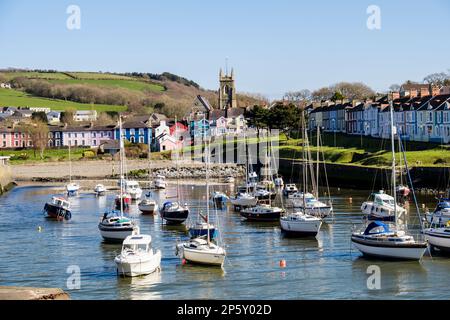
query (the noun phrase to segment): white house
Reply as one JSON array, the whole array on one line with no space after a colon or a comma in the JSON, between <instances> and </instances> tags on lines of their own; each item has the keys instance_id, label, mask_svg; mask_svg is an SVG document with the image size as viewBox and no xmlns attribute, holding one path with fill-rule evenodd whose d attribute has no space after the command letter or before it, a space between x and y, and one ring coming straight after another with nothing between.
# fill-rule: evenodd
<instances>
[{"instance_id":1,"label":"white house","mask_svg":"<svg viewBox=\"0 0 450 320\"><path fill-rule=\"evenodd\" d=\"M56 124L60 122L61 113L56 111L51 111L46 114L48 123L51 124Z\"/></svg>"},{"instance_id":2,"label":"white house","mask_svg":"<svg viewBox=\"0 0 450 320\"><path fill-rule=\"evenodd\" d=\"M77 110L75 114L74 115L74 120L78 122L79 122L86 121L84 122L96 121L97 119L97 111L95 110Z\"/></svg>"}]
</instances>

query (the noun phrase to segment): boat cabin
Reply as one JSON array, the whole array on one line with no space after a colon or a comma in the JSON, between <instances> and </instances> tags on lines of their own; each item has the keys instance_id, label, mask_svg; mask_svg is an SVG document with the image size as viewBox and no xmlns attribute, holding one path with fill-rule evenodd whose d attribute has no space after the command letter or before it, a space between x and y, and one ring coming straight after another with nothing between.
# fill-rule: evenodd
<instances>
[{"instance_id":1,"label":"boat cabin","mask_svg":"<svg viewBox=\"0 0 450 320\"><path fill-rule=\"evenodd\" d=\"M143 252L148 252L151 248L151 241L152 239L150 235L131 235L126 238L123 243L122 250L122 251Z\"/></svg>"},{"instance_id":2,"label":"boat cabin","mask_svg":"<svg viewBox=\"0 0 450 320\"><path fill-rule=\"evenodd\" d=\"M52 200L52 204L54 204L54 205L62 208L68 210L70 209L70 202L67 200L63 198L57 197L53 197Z\"/></svg>"},{"instance_id":3,"label":"boat cabin","mask_svg":"<svg viewBox=\"0 0 450 320\"><path fill-rule=\"evenodd\" d=\"M393 207L394 205L395 207L395 201L393 197L384 193L384 191L380 191L379 193L375 193L373 194L374 200L374 204L382 206L384 205Z\"/></svg>"}]
</instances>

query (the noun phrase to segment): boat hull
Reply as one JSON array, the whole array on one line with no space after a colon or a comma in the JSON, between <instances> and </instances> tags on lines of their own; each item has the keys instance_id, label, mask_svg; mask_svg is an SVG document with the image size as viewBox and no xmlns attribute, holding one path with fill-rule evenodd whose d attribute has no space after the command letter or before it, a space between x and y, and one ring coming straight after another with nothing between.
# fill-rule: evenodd
<instances>
[{"instance_id":1,"label":"boat hull","mask_svg":"<svg viewBox=\"0 0 450 320\"><path fill-rule=\"evenodd\" d=\"M191 250L184 247L182 255L182 258L191 263L203 265L208 265L213 266L222 267L225 259L225 254L221 253L207 252L203 252L199 250Z\"/></svg>"},{"instance_id":2,"label":"boat hull","mask_svg":"<svg viewBox=\"0 0 450 320\"><path fill-rule=\"evenodd\" d=\"M142 213L144 215L152 215L156 213L158 207L156 203L151 203L153 204L139 204L138 208Z\"/></svg>"},{"instance_id":3,"label":"boat hull","mask_svg":"<svg viewBox=\"0 0 450 320\"><path fill-rule=\"evenodd\" d=\"M133 259L121 259L120 257L116 257L115 261L117 269L118 274L121 276L130 277L134 277L148 275L153 273L159 270L161 261L161 251L158 250L152 257L145 259L139 259L141 258Z\"/></svg>"},{"instance_id":4,"label":"boat hull","mask_svg":"<svg viewBox=\"0 0 450 320\"><path fill-rule=\"evenodd\" d=\"M182 209L184 210L170 211L161 211L161 216L166 222L166 224L173 225L178 225L184 223L188 217L189 213L189 209Z\"/></svg>"},{"instance_id":5,"label":"boat hull","mask_svg":"<svg viewBox=\"0 0 450 320\"><path fill-rule=\"evenodd\" d=\"M70 210L65 209L47 202L44 207L44 211L46 212L48 217L54 219L61 221L64 220L70 220L72 216Z\"/></svg>"},{"instance_id":6,"label":"boat hull","mask_svg":"<svg viewBox=\"0 0 450 320\"><path fill-rule=\"evenodd\" d=\"M280 226L283 234L290 237L313 237L317 236L321 226L322 222L320 221L292 221L280 219Z\"/></svg>"},{"instance_id":7,"label":"boat hull","mask_svg":"<svg viewBox=\"0 0 450 320\"><path fill-rule=\"evenodd\" d=\"M105 242L112 243L121 243L129 236L133 234L134 228L135 227L109 227L99 224L98 229L99 227L100 233Z\"/></svg>"},{"instance_id":8,"label":"boat hull","mask_svg":"<svg viewBox=\"0 0 450 320\"><path fill-rule=\"evenodd\" d=\"M442 232L437 232L433 230L425 230L424 233L425 237L429 244L432 249L436 248L447 253L450 253L450 234L446 234Z\"/></svg>"},{"instance_id":9,"label":"boat hull","mask_svg":"<svg viewBox=\"0 0 450 320\"><path fill-rule=\"evenodd\" d=\"M192 228L190 229L189 230L189 234L191 238L206 237L207 237L208 233L208 229L198 229ZM217 230L214 228L210 228L209 231L210 239L213 240L217 235Z\"/></svg>"},{"instance_id":10,"label":"boat hull","mask_svg":"<svg viewBox=\"0 0 450 320\"><path fill-rule=\"evenodd\" d=\"M248 221L261 222L274 222L279 220L281 215L281 212L277 211L276 212L264 213L255 213L244 210L241 210L240 214L243 217Z\"/></svg>"},{"instance_id":11,"label":"boat hull","mask_svg":"<svg viewBox=\"0 0 450 320\"><path fill-rule=\"evenodd\" d=\"M294 208L299 210L305 213L306 214L317 217L324 218L328 217L332 212L333 210L331 206L315 207L305 207L294 202L293 205Z\"/></svg>"},{"instance_id":12,"label":"boat hull","mask_svg":"<svg viewBox=\"0 0 450 320\"><path fill-rule=\"evenodd\" d=\"M386 242L365 240L358 237L352 236L352 242L355 247L364 255L369 257L385 259L390 260L420 260L425 252L427 248L426 243L405 244L387 243Z\"/></svg>"},{"instance_id":13,"label":"boat hull","mask_svg":"<svg viewBox=\"0 0 450 320\"><path fill-rule=\"evenodd\" d=\"M257 205L258 199L254 198L235 198L237 199L232 199L230 200L232 204L232 205L242 207L249 207Z\"/></svg>"}]
</instances>

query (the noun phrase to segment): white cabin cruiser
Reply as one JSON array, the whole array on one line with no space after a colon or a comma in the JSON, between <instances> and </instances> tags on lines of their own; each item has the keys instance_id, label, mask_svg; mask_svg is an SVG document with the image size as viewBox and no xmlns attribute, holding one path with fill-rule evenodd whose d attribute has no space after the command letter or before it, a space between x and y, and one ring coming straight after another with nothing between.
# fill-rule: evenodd
<instances>
[{"instance_id":1,"label":"white cabin cruiser","mask_svg":"<svg viewBox=\"0 0 450 320\"><path fill-rule=\"evenodd\" d=\"M146 198L141 201L138 205L139 210L145 215L150 215L155 214L158 210L158 205L155 200L154 200L149 196L151 195L147 195Z\"/></svg>"},{"instance_id":2,"label":"white cabin cruiser","mask_svg":"<svg viewBox=\"0 0 450 320\"><path fill-rule=\"evenodd\" d=\"M161 258L161 251L159 250L154 251L151 245L151 236L147 235L141 235L137 234L135 235L131 235L126 238L123 243L121 254L115 258L115 261L117 268L118 275L130 277L141 276L150 274L156 271L160 268Z\"/></svg>"},{"instance_id":3,"label":"white cabin cruiser","mask_svg":"<svg viewBox=\"0 0 450 320\"><path fill-rule=\"evenodd\" d=\"M157 175L153 183L155 188L158 189L166 189L167 184L166 181L166 177L161 175Z\"/></svg>"},{"instance_id":4,"label":"white cabin cruiser","mask_svg":"<svg viewBox=\"0 0 450 320\"><path fill-rule=\"evenodd\" d=\"M106 195L105 194L107 190L106 187L102 184L97 184L94 188L94 193L98 196Z\"/></svg>"},{"instance_id":5,"label":"white cabin cruiser","mask_svg":"<svg viewBox=\"0 0 450 320\"><path fill-rule=\"evenodd\" d=\"M67 196L75 196L77 195L80 188L80 185L78 183L72 182L66 185Z\"/></svg>"},{"instance_id":6,"label":"white cabin cruiser","mask_svg":"<svg viewBox=\"0 0 450 320\"><path fill-rule=\"evenodd\" d=\"M284 196L289 197L289 196L298 192L298 189L296 185L294 184L286 184L283 190L283 192Z\"/></svg>"},{"instance_id":7,"label":"white cabin cruiser","mask_svg":"<svg viewBox=\"0 0 450 320\"><path fill-rule=\"evenodd\" d=\"M395 203L394 197L387 194L382 190L372 194L373 200L364 202L361 207L362 212L368 216L369 220L394 221L395 215L394 208L396 208L397 216L401 216L406 214L406 210L398 204Z\"/></svg>"},{"instance_id":8,"label":"white cabin cruiser","mask_svg":"<svg viewBox=\"0 0 450 320\"><path fill-rule=\"evenodd\" d=\"M446 225L450 220L450 199L447 199L441 198L436 208L433 212L428 212L426 213L426 217L427 221L431 224L438 225L443 226L441 225Z\"/></svg>"},{"instance_id":9,"label":"white cabin cruiser","mask_svg":"<svg viewBox=\"0 0 450 320\"><path fill-rule=\"evenodd\" d=\"M136 181L128 180L124 180L123 182L124 192L130 195L132 200L137 200L141 199L143 191L142 190L140 187L138 182Z\"/></svg>"},{"instance_id":10,"label":"white cabin cruiser","mask_svg":"<svg viewBox=\"0 0 450 320\"><path fill-rule=\"evenodd\" d=\"M449 253L450 251L450 223L447 223L447 226L445 227L429 228L424 230L425 239L427 240L431 250L437 249L444 252Z\"/></svg>"},{"instance_id":11,"label":"white cabin cruiser","mask_svg":"<svg viewBox=\"0 0 450 320\"><path fill-rule=\"evenodd\" d=\"M256 197L248 193L238 193L234 198L230 198L230 201L232 205L239 207L249 207L254 206L257 204L258 200Z\"/></svg>"},{"instance_id":12,"label":"white cabin cruiser","mask_svg":"<svg viewBox=\"0 0 450 320\"><path fill-rule=\"evenodd\" d=\"M322 219L302 212L295 212L282 215L280 218L280 224L282 232L288 236L309 237L315 237L318 233L322 224Z\"/></svg>"}]
</instances>

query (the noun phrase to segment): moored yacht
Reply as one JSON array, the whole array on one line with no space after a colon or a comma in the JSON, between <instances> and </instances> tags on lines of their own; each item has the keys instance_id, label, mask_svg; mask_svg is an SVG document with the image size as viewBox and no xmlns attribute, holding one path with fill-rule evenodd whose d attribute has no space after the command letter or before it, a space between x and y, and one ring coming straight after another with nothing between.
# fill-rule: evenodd
<instances>
[{"instance_id":1,"label":"moored yacht","mask_svg":"<svg viewBox=\"0 0 450 320\"><path fill-rule=\"evenodd\" d=\"M226 255L225 249L217 245L202 238L195 238L187 242L176 245L176 253L180 258L192 263L206 265L222 267L224 263Z\"/></svg>"},{"instance_id":2,"label":"moored yacht","mask_svg":"<svg viewBox=\"0 0 450 320\"><path fill-rule=\"evenodd\" d=\"M450 224L448 223L446 227L435 227L429 228L424 230L424 235L426 240L427 240L431 250L437 249L446 253L450 253Z\"/></svg>"},{"instance_id":3,"label":"moored yacht","mask_svg":"<svg viewBox=\"0 0 450 320\"><path fill-rule=\"evenodd\" d=\"M399 216L406 214L406 210L397 203L395 199L391 196L387 194L382 190L372 194L372 200L367 201L363 203L361 207L362 213L366 214L370 220L394 221L396 213Z\"/></svg>"},{"instance_id":4,"label":"moored yacht","mask_svg":"<svg viewBox=\"0 0 450 320\"><path fill-rule=\"evenodd\" d=\"M106 195L105 194L107 190L106 187L102 184L97 184L94 188L94 193L98 196Z\"/></svg>"},{"instance_id":5,"label":"moored yacht","mask_svg":"<svg viewBox=\"0 0 450 320\"><path fill-rule=\"evenodd\" d=\"M138 182L137 181L129 180L125 180L122 182L125 189L125 193L129 194L132 200L137 200L141 199L143 191L142 190L140 187Z\"/></svg>"},{"instance_id":6,"label":"moored yacht","mask_svg":"<svg viewBox=\"0 0 450 320\"><path fill-rule=\"evenodd\" d=\"M273 207L269 205L261 204L263 205L258 205L254 207L243 209L240 212L241 216L245 218L248 221L258 221L265 222L278 221L281 215L284 211L284 209L276 207Z\"/></svg>"},{"instance_id":7,"label":"moored yacht","mask_svg":"<svg viewBox=\"0 0 450 320\"><path fill-rule=\"evenodd\" d=\"M167 184L166 181L166 177L161 175L157 175L153 182L155 188L158 189L166 189Z\"/></svg>"},{"instance_id":8,"label":"moored yacht","mask_svg":"<svg viewBox=\"0 0 450 320\"><path fill-rule=\"evenodd\" d=\"M120 212L113 211L105 213L98 225L99 231L105 242L114 243L122 243L126 238L134 233L139 233L139 228L135 222L131 219L123 216Z\"/></svg>"},{"instance_id":9,"label":"moored yacht","mask_svg":"<svg viewBox=\"0 0 450 320\"><path fill-rule=\"evenodd\" d=\"M292 213L285 214L280 217L280 223L281 229L284 234L288 236L301 237L315 237L318 233L322 224L322 219L302 212L294 212Z\"/></svg>"},{"instance_id":10,"label":"moored yacht","mask_svg":"<svg viewBox=\"0 0 450 320\"><path fill-rule=\"evenodd\" d=\"M294 209L299 209L306 214L315 216L323 219L327 217L332 213L333 209L331 205L322 202L317 199L313 194L309 193L298 192L292 195L291 198Z\"/></svg>"},{"instance_id":11,"label":"moored yacht","mask_svg":"<svg viewBox=\"0 0 450 320\"><path fill-rule=\"evenodd\" d=\"M433 212L427 212L426 214L426 218L428 222L428 223L436 225L446 225L450 220L450 199L442 198L440 198L436 208Z\"/></svg>"},{"instance_id":12,"label":"moored yacht","mask_svg":"<svg viewBox=\"0 0 450 320\"><path fill-rule=\"evenodd\" d=\"M177 201L173 202L169 201L165 203L164 203L161 209L160 210L160 214L163 220L168 224L172 225L176 225L181 224L185 222L189 215L189 209L186 205L182 205L178 202Z\"/></svg>"},{"instance_id":13,"label":"moored yacht","mask_svg":"<svg viewBox=\"0 0 450 320\"><path fill-rule=\"evenodd\" d=\"M298 192L298 189L296 185L294 184L286 184L284 187L283 192L284 196L289 197L289 196Z\"/></svg>"},{"instance_id":14,"label":"moored yacht","mask_svg":"<svg viewBox=\"0 0 450 320\"><path fill-rule=\"evenodd\" d=\"M145 198L143 200L142 199L138 205L139 210L145 215L152 215L156 213L158 209L158 205L155 200L152 199L150 195L151 194L147 194Z\"/></svg>"}]
</instances>

